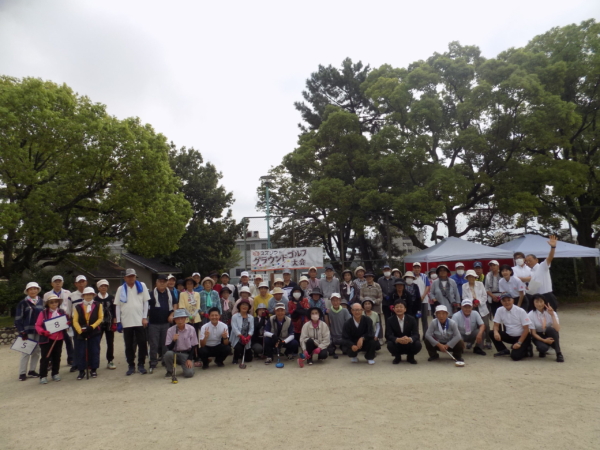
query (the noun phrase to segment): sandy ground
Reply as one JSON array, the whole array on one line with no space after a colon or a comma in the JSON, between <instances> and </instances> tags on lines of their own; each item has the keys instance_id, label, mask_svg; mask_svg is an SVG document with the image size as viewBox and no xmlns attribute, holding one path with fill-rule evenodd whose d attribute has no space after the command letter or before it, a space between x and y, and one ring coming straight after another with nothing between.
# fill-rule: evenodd
<instances>
[{"instance_id":1,"label":"sandy ground","mask_svg":"<svg viewBox=\"0 0 600 450\"><path fill-rule=\"evenodd\" d=\"M600 304L563 308L560 313L562 346L566 362L560 365L550 357L514 362L506 358L465 354L466 368L455 368L449 357L428 364L425 349L417 356L418 366L392 365L388 351L380 351L375 365L353 364L345 357L301 369L291 361L281 370L254 360L245 371L228 363L223 369L214 366L174 385L164 378L163 369L152 375L126 377L124 355L116 350L118 370L108 371L103 362L97 379L79 381L63 364L63 382L40 385L33 379L18 383L18 354L5 346L0 349L0 449L163 449L167 448L224 449L287 448L371 449L388 448L434 449L600 449L600 353L596 348L600 339ZM119 336L115 346L123 348Z\"/></svg>"}]
</instances>

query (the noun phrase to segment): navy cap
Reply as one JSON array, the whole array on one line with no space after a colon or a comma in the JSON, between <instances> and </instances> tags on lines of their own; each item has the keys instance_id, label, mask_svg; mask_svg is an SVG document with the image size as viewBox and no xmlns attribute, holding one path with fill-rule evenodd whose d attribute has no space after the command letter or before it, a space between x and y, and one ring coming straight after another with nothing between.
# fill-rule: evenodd
<instances>
[{"instance_id":1,"label":"navy cap","mask_svg":"<svg viewBox=\"0 0 600 450\"><path fill-rule=\"evenodd\" d=\"M476 268L481 268L483 267L481 262L478 261L474 263L473 267Z\"/></svg>"}]
</instances>

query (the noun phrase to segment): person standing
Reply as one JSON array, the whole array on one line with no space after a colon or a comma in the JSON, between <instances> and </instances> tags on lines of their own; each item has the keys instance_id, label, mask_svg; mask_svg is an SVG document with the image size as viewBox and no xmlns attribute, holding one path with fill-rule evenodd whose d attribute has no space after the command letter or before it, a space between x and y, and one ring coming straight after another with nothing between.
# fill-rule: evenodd
<instances>
[{"instance_id":1,"label":"person standing","mask_svg":"<svg viewBox=\"0 0 600 450\"><path fill-rule=\"evenodd\" d=\"M36 328L36 323L38 316L43 311L43 300L38 295L41 289L36 282L29 282L26 286L24 293L27 296L17 304L14 324L20 337L24 340L32 340L39 342L40 338ZM19 381L25 381L28 377L38 379L39 375L35 370L40 359L41 354L39 345L38 344L30 355L21 352L19 371ZM29 365L29 371L26 370Z\"/></svg>"},{"instance_id":2,"label":"person standing","mask_svg":"<svg viewBox=\"0 0 600 450\"><path fill-rule=\"evenodd\" d=\"M460 299L461 297L462 299L462 285L466 283L467 283L467 281L464 275L465 273L465 267L463 263L458 261L455 265L455 274L450 277L452 279L456 282L457 287Z\"/></svg>"},{"instance_id":3,"label":"person standing","mask_svg":"<svg viewBox=\"0 0 600 450\"><path fill-rule=\"evenodd\" d=\"M394 282L397 280L392 276L391 267L386 264L383 268L383 274L377 281L377 282L381 288L382 294L382 309L384 320L387 320L392 314L391 308L393 307L393 302L392 298L395 291Z\"/></svg>"},{"instance_id":4,"label":"person standing","mask_svg":"<svg viewBox=\"0 0 600 450\"><path fill-rule=\"evenodd\" d=\"M269 314L274 314L276 304L281 303L285 304L286 310L286 316L288 313L288 306L289 302L288 298L284 298L284 290L279 287L275 287L271 293L272 297L268 300L267 306Z\"/></svg>"},{"instance_id":5,"label":"person standing","mask_svg":"<svg viewBox=\"0 0 600 450\"><path fill-rule=\"evenodd\" d=\"M352 318L345 323L342 332L343 351L351 358L351 362L358 363L358 352L365 352L365 357L369 365L375 364L376 350L376 343L372 320L364 315L362 306L358 303L354 303L351 308Z\"/></svg>"},{"instance_id":6,"label":"person standing","mask_svg":"<svg viewBox=\"0 0 600 450\"><path fill-rule=\"evenodd\" d=\"M425 337L425 345L429 355L428 361L434 361L439 359L438 351L445 352L451 351L456 361L463 362L462 356L464 349L464 343L457 324L454 320L449 318L449 313L446 305L440 305L436 307L436 318L431 322Z\"/></svg>"},{"instance_id":7,"label":"person standing","mask_svg":"<svg viewBox=\"0 0 600 450\"><path fill-rule=\"evenodd\" d=\"M203 287L200 283L201 279L201 274L198 272L194 272L191 277L195 282L194 292L200 293L201 292L205 289Z\"/></svg>"},{"instance_id":8,"label":"person standing","mask_svg":"<svg viewBox=\"0 0 600 450\"><path fill-rule=\"evenodd\" d=\"M432 284L431 295L436 305L442 305L446 307L446 311L451 318L454 310L460 309L461 299L459 295L457 286L455 281L449 277L450 271L446 265L439 265L436 269L436 273L438 277Z\"/></svg>"},{"instance_id":9,"label":"person standing","mask_svg":"<svg viewBox=\"0 0 600 450\"><path fill-rule=\"evenodd\" d=\"M209 322L202 326L199 335L199 357L202 362L203 371L209 368L209 358L215 358L215 363L217 367L224 367L224 361L230 352L228 326L220 320L220 313L218 308L214 307L209 310Z\"/></svg>"},{"instance_id":10,"label":"person standing","mask_svg":"<svg viewBox=\"0 0 600 450\"><path fill-rule=\"evenodd\" d=\"M83 300L83 292L87 285L87 278L83 275L78 275L75 280L75 284L76 290L71 292L69 296L69 301L71 310L71 314L76 305L81 303ZM77 371L77 365L76 360L78 352L78 347L81 343L80 339L75 339L74 327L71 319L71 328L70 330L73 335L73 358L71 367L70 372L74 372ZM68 318L72 319L72 315Z\"/></svg>"},{"instance_id":11,"label":"person standing","mask_svg":"<svg viewBox=\"0 0 600 450\"><path fill-rule=\"evenodd\" d=\"M497 260L491 260L489 264L490 271L486 274L484 283L488 297L488 304L492 317L494 317L496 311L501 305L500 299L501 297L501 291L499 285L501 277L499 271L499 264Z\"/></svg>"},{"instance_id":12,"label":"person standing","mask_svg":"<svg viewBox=\"0 0 600 450\"><path fill-rule=\"evenodd\" d=\"M509 265L505 264L500 267L501 277L499 283L499 288L502 293L509 293L513 298L516 305L528 311L528 301L525 297L526 288L525 283L515 276L512 268Z\"/></svg>"},{"instance_id":13,"label":"person standing","mask_svg":"<svg viewBox=\"0 0 600 450\"><path fill-rule=\"evenodd\" d=\"M200 292L200 313L202 317L202 324L208 323L208 312L211 308L215 307L219 309L219 313L221 313L221 307L220 296L218 291L214 290L215 282L212 277L205 277L202 282L203 291Z\"/></svg>"},{"instance_id":14,"label":"person standing","mask_svg":"<svg viewBox=\"0 0 600 450\"><path fill-rule=\"evenodd\" d=\"M474 261L473 269L477 276L476 282L477 281L484 283L485 279L485 276L483 272L483 266L481 262L477 261L475 263Z\"/></svg>"},{"instance_id":15,"label":"person standing","mask_svg":"<svg viewBox=\"0 0 600 450\"><path fill-rule=\"evenodd\" d=\"M147 288L145 284L137 280L137 275L135 269L129 267L125 273L124 282L117 290L114 302L116 306L117 326L117 331L123 333L124 337L126 358L128 365L128 369L125 375L129 376L135 373L135 366L136 348L138 357L138 370L140 374L145 375L147 371L144 366L146 361L148 348L147 349L146 328L148 325L148 303L150 296Z\"/></svg>"},{"instance_id":16,"label":"person standing","mask_svg":"<svg viewBox=\"0 0 600 450\"><path fill-rule=\"evenodd\" d=\"M37 334L41 336L39 344L41 354L40 371L39 375L40 379L40 384L48 384L47 377L50 363L52 368L52 379L57 382L61 380L59 373L62 349L64 330L52 333L45 328L44 322L67 314L59 307L63 300L56 295L52 294L45 301L44 310L38 315L35 326Z\"/></svg>"},{"instance_id":17,"label":"person standing","mask_svg":"<svg viewBox=\"0 0 600 450\"><path fill-rule=\"evenodd\" d=\"M513 256L515 261L515 265L512 269L515 277L519 278L523 283L528 283L531 279L531 269L525 262L525 255L521 252L515 252Z\"/></svg>"},{"instance_id":18,"label":"person standing","mask_svg":"<svg viewBox=\"0 0 600 450\"><path fill-rule=\"evenodd\" d=\"M297 283L291 279L291 270L289 269L284 269L283 272L283 278L284 282L283 289L285 294L288 299L290 298L292 289L297 286Z\"/></svg>"},{"instance_id":19,"label":"person standing","mask_svg":"<svg viewBox=\"0 0 600 450\"><path fill-rule=\"evenodd\" d=\"M159 275L156 282L156 286L150 294L150 299L148 305L148 331L150 351L150 362L149 373L152 374L158 365L159 360L162 361L162 356L167 352L166 341L167 333L173 322L173 311L179 308L173 297L171 292L167 287L167 277L164 275Z\"/></svg>"},{"instance_id":20,"label":"person standing","mask_svg":"<svg viewBox=\"0 0 600 450\"><path fill-rule=\"evenodd\" d=\"M313 289L320 289L320 280L317 276L317 268L313 266L309 268L308 275L308 291L307 293L309 296Z\"/></svg>"},{"instance_id":21,"label":"person standing","mask_svg":"<svg viewBox=\"0 0 600 450\"><path fill-rule=\"evenodd\" d=\"M332 293L339 292L340 290L340 284L339 279L334 276L334 267L330 264L325 265L325 278L320 280L320 288L323 295L323 300L324 300L326 309L330 309L331 305L331 300L330 300Z\"/></svg>"},{"instance_id":22,"label":"person standing","mask_svg":"<svg viewBox=\"0 0 600 450\"><path fill-rule=\"evenodd\" d=\"M419 291L421 295L421 322L424 336L427 330L428 325L428 321L427 317L429 312L429 296L431 285L429 278L423 273L421 273L421 265L419 262L415 262L412 267L415 278L414 283L419 287Z\"/></svg>"},{"instance_id":23,"label":"person standing","mask_svg":"<svg viewBox=\"0 0 600 450\"><path fill-rule=\"evenodd\" d=\"M73 311L73 323L76 334L76 338L81 341L78 347L77 360L77 365L79 372L76 380L82 380L88 367L91 367L91 377L96 379L99 365L100 348L101 326L103 319L103 309L101 304L95 301L96 293L92 287L86 287L83 292L83 297L82 302L77 304Z\"/></svg>"},{"instance_id":24,"label":"person standing","mask_svg":"<svg viewBox=\"0 0 600 450\"><path fill-rule=\"evenodd\" d=\"M365 276L367 282L360 291L360 299L362 303L366 298L370 298L373 303L373 311L380 315L380 323L383 323L385 320L385 316L383 315L382 308L383 295L381 287L378 283L375 282L375 277L372 272L368 272ZM380 345L381 344L384 330L381 330L381 336L375 336L376 339L381 339Z\"/></svg>"},{"instance_id":25,"label":"person standing","mask_svg":"<svg viewBox=\"0 0 600 450\"><path fill-rule=\"evenodd\" d=\"M107 368L111 370L117 369L114 363L114 334L116 330L116 308L114 304L114 296L108 293L109 284L107 280L103 279L97 282L98 293L95 299L96 302L102 305L103 315L103 321L101 325L100 341L103 335L106 337L106 343L107 347L106 352Z\"/></svg>"},{"instance_id":26,"label":"person standing","mask_svg":"<svg viewBox=\"0 0 600 450\"><path fill-rule=\"evenodd\" d=\"M527 356L530 351L531 339L529 328L531 324L531 320L525 311L514 304L514 299L507 293L501 295L502 306L498 308L494 317L494 329L489 333L497 352L494 357L509 355L514 361L518 361ZM512 343L512 350L507 349L504 342ZM500 330L500 325L504 325L504 330Z\"/></svg>"},{"instance_id":27,"label":"person standing","mask_svg":"<svg viewBox=\"0 0 600 450\"><path fill-rule=\"evenodd\" d=\"M307 320L307 314L309 307L309 300L304 296L304 292L300 286L297 286L292 289L292 295L288 304L288 312L292 321L295 339L298 341L300 337L302 327Z\"/></svg>"},{"instance_id":28,"label":"person standing","mask_svg":"<svg viewBox=\"0 0 600 450\"><path fill-rule=\"evenodd\" d=\"M406 314L406 303L402 300L396 300L394 307L394 315L387 320L386 333L387 349L394 357L393 364L399 364L401 361L401 355L407 355L407 361L411 364L418 364L414 356L421 351L422 347L418 330L418 323L416 319Z\"/></svg>"},{"instance_id":29,"label":"person standing","mask_svg":"<svg viewBox=\"0 0 600 450\"><path fill-rule=\"evenodd\" d=\"M233 314L231 321L231 335L230 340L234 353L232 363L237 365L240 358L245 358L245 361L251 362L253 358L251 346L251 342L254 331L254 318L250 313L251 304L248 299L240 299L238 304L239 312Z\"/></svg>"},{"instance_id":30,"label":"person standing","mask_svg":"<svg viewBox=\"0 0 600 450\"><path fill-rule=\"evenodd\" d=\"M361 291L363 287L367 284L367 281L365 277L365 270L362 266L358 266L354 271L354 276L356 277L353 281L354 287L356 288L357 292L357 293Z\"/></svg>"},{"instance_id":31,"label":"person standing","mask_svg":"<svg viewBox=\"0 0 600 450\"><path fill-rule=\"evenodd\" d=\"M176 278L174 275L170 274L167 277L167 289L169 289L170 290L174 300L174 304L178 304L179 296L179 291L176 286L177 282Z\"/></svg>"},{"instance_id":32,"label":"person standing","mask_svg":"<svg viewBox=\"0 0 600 450\"><path fill-rule=\"evenodd\" d=\"M237 285L237 290L238 294L240 294L240 290L244 287L248 288L249 291L251 288L249 281L249 272L245 271L242 271L240 277L240 281ZM240 298L238 297L239 298L235 299L236 301Z\"/></svg>"},{"instance_id":33,"label":"person standing","mask_svg":"<svg viewBox=\"0 0 600 450\"><path fill-rule=\"evenodd\" d=\"M535 255L527 255L525 259L527 266L531 268L531 278L529 284L530 289L535 284L537 288L537 291L548 303L554 311L558 311L558 302L556 297L553 292L552 282L550 273L550 269L555 253L558 241L556 236L552 235L549 238L548 243L551 248L549 255L542 263L539 263Z\"/></svg>"},{"instance_id":34,"label":"person standing","mask_svg":"<svg viewBox=\"0 0 600 450\"><path fill-rule=\"evenodd\" d=\"M466 274L467 283L463 287L463 300L470 300L472 303L472 307L480 314L481 318L485 325L484 343L484 347L488 349L492 348L491 342L489 339L490 323L490 314L488 309L487 294L484 284L476 279L478 279L476 272L473 270L469 270ZM467 343L467 349L469 345L471 344Z\"/></svg>"},{"instance_id":35,"label":"person standing","mask_svg":"<svg viewBox=\"0 0 600 450\"><path fill-rule=\"evenodd\" d=\"M420 318L422 302L422 298L421 293L418 286L415 282L416 276L412 271L407 271L403 277L405 285L404 290L406 293L407 298L408 314L413 316L417 320Z\"/></svg>"},{"instance_id":36,"label":"person standing","mask_svg":"<svg viewBox=\"0 0 600 450\"><path fill-rule=\"evenodd\" d=\"M53 276L51 281L52 289L44 294L43 299L44 303L51 295L55 295L62 299L60 305L60 309L62 310L69 320L71 320L72 314L72 306L70 298L71 293L69 290L63 289L64 281L63 277L60 275ZM68 332L68 330L63 330L63 342L64 342L67 354L67 365L73 365L73 343L71 337Z\"/></svg>"},{"instance_id":37,"label":"person standing","mask_svg":"<svg viewBox=\"0 0 600 450\"><path fill-rule=\"evenodd\" d=\"M219 294L221 293L221 289L224 287L228 287L231 292L232 298L236 301L239 296L236 286L230 283L230 277L228 273L222 273L220 279L221 282L219 290Z\"/></svg>"},{"instance_id":38,"label":"person standing","mask_svg":"<svg viewBox=\"0 0 600 450\"><path fill-rule=\"evenodd\" d=\"M352 270L347 269L342 272L342 276L343 280L340 286L340 293L342 297L346 302L350 306L356 302L360 303L359 295L360 291L354 284L352 280Z\"/></svg>"}]
</instances>

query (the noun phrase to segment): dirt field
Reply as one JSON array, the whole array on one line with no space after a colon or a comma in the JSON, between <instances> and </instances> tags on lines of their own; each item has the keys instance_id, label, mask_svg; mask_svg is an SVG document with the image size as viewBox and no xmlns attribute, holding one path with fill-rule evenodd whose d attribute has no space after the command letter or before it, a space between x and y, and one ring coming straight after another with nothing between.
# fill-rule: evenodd
<instances>
[{"instance_id":1,"label":"dirt field","mask_svg":"<svg viewBox=\"0 0 600 450\"><path fill-rule=\"evenodd\" d=\"M175 386L166 378L162 369L152 375L125 377L126 369L120 336L116 339L117 370L108 371L103 360L98 379L78 381L63 364L63 381L40 386L35 378L18 383L18 354L3 346L0 350L0 450L20 449L121 449L216 448L257 449L261 448L364 449L402 448L419 449L600 449L600 353L597 348L600 337L600 304L564 307L560 312L562 345L566 363L560 365L551 357L514 362L506 358L465 354L466 367L456 369L448 357L428 364L425 349L417 356L418 365L410 366L404 362L394 367L387 351L379 352L375 365L353 364L345 357L301 369L290 361L282 370L253 361L245 371L231 365L197 372L193 379L183 379Z\"/></svg>"}]
</instances>

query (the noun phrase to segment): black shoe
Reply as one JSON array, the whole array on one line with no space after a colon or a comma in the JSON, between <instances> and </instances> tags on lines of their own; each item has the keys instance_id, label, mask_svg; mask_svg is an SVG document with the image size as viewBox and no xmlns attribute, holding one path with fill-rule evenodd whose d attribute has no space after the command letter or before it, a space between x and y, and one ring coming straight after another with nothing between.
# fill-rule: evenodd
<instances>
[{"instance_id":1,"label":"black shoe","mask_svg":"<svg viewBox=\"0 0 600 450\"><path fill-rule=\"evenodd\" d=\"M25 374L21 374L19 377L19 381L23 381L27 380L27 375Z\"/></svg>"},{"instance_id":2,"label":"black shoe","mask_svg":"<svg viewBox=\"0 0 600 450\"><path fill-rule=\"evenodd\" d=\"M334 353L333 356L332 354L333 359L337 359L340 357L338 355Z\"/></svg>"},{"instance_id":3,"label":"black shoe","mask_svg":"<svg viewBox=\"0 0 600 450\"><path fill-rule=\"evenodd\" d=\"M168 378L172 377L172 372L168 371L167 371L165 375L165 378Z\"/></svg>"},{"instance_id":4,"label":"black shoe","mask_svg":"<svg viewBox=\"0 0 600 450\"><path fill-rule=\"evenodd\" d=\"M546 352L541 352L540 350L539 355L540 358L545 358L546 356Z\"/></svg>"},{"instance_id":5,"label":"black shoe","mask_svg":"<svg viewBox=\"0 0 600 450\"><path fill-rule=\"evenodd\" d=\"M85 373L84 371L80 371L77 377L77 380L81 380L85 378Z\"/></svg>"},{"instance_id":6,"label":"black shoe","mask_svg":"<svg viewBox=\"0 0 600 450\"><path fill-rule=\"evenodd\" d=\"M400 363L402 359L401 360L401 355L399 355L395 357L392 363L394 364L398 364Z\"/></svg>"},{"instance_id":7,"label":"black shoe","mask_svg":"<svg viewBox=\"0 0 600 450\"><path fill-rule=\"evenodd\" d=\"M91 373L91 377L93 378L97 378L97 374L96 370L92 370Z\"/></svg>"},{"instance_id":8,"label":"black shoe","mask_svg":"<svg viewBox=\"0 0 600 450\"><path fill-rule=\"evenodd\" d=\"M232 364L237 365L238 363L238 359L233 359L232 362Z\"/></svg>"},{"instance_id":9,"label":"black shoe","mask_svg":"<svg viewBox=\"0 0 600 450\"><path fill-rule=\"evenodd\" d=\"M456 362L464 362L464 359L462 358L455 358L456 360Z\"/></svg>"},{"instance_id":10,"label":"black shoe","mask_svg":"<svg viewBox=\"0 0 600 450\"><path fill-rule=\"evenodd\" d=\"M484 356L486 355L486 352L481 349L482 348L475 346L472 353Z\"/></svg>"},{"instance_id":11,"label":"black shoe","mask_svg":"<svg viewBox=\"0 0 600 450\"><path fill-rule=\"evenodd\" d=\"M33 378L39 378L40 376L37 372L33 371L29 371L27 374L28 377Z\"/></svg>"},{"instance_id":12,"label":"black shoe","mask_svg":"<svg viewBox=\"0 0 600 450\"><path fill-rule=\"evenodd\" d=\"M142 375L147 374L147 371L143 365L139 365L138 368L138 372Z\"/></svg>"},{"instance_id":13,"label":"black shoe","mask_svg":"<svg viewBox=\"0 0 600 450\"><path fill-rule=\"evenodd\" d=\"M494 357L499 357L503 356L510 355L510 350L506 349L504 349L499 352L494 354Z\"/></svg>"},{"instance_id":14,"label":"black shoe","mask_svg":"<svg viewBox=\"0 0 600 450\"><path fill-rule=\"evenodd\" d=\"M407 358L407 362L411 364L417 364L417 362L414 357L415 356L410 356Z\"/></svg>"},{"instance_id":15,"label":"black shoe","mask_svg":"<svg viewBox=\"0 0 600 450\"><path fill-rule=\"evenodd\" d=\"M205 370L209 369L209 363L204 364L204 362L202 365L202 369Z\"/></svg>"},{"instance_id":16,"label":"black shoe","mask_svg":"<svg viewBox=\"0 0 600 450\"><path fill-rule=\"evenodd\" d=\"M222 362L216 362L216 366L219 367L224 367L224 363Z\"/></svg>"},{"instance_id":17,"label":"black shoe","mask_svg":"<svg viewBox=\"0 0 600 450\"><path fill-rule=\"evenodd\" d=\"M70 359L67 360L67 365L71 366L73 365L73 361Z\"/></svg>"},{"instance_id":18,"label":"black shoe","mask_svg":"<svg viewBox=\"0 0 600 450\"><path fill-rule=\"evenodd\" d=\"M564 357L562 353L557 353L556 363L557 362L564 362Z\"/></svg>"},{"instance_id":19,"label":"black shoe","mask_svg":"<svg viewBox=\"0 0 600 450\"><path fill-rule=\"evenodd\" d=\"M128 371L126 372L126 376L129 376L133 374L134 372L135 374L135 366L131 365L132 366L128 366Z\"/></svg>"},{"instance_id":20,"label":"black shoe","mask_svg":"<svg viewBox=\"0 0 600 450\"><path fill-rule=\"evenodd\" d=\"M438 355L434 355L436 356L432 356L428 358L428 360L429 362L434 361L439 359L441 357Z\"/></svg>"},{"instance_id":21,"label":"black shoe","mask_svg":"<svg viewBox=\"0 0 600 450\"><path fill-rule=\"evenodd\" d=\"M78 366L72 366L70 369L70 373L76 372L78 370L77 367Z\"/></svg>"}]
</instances>

